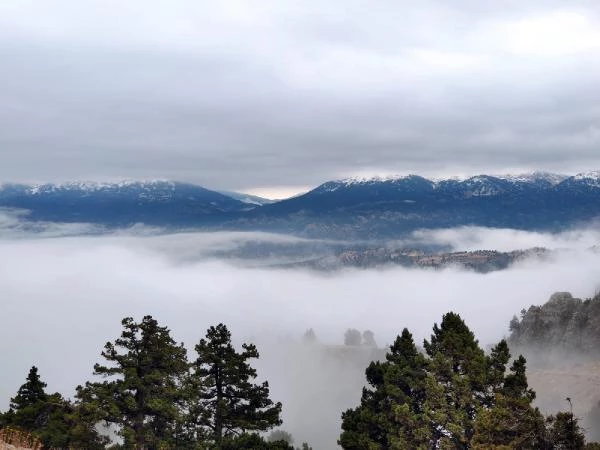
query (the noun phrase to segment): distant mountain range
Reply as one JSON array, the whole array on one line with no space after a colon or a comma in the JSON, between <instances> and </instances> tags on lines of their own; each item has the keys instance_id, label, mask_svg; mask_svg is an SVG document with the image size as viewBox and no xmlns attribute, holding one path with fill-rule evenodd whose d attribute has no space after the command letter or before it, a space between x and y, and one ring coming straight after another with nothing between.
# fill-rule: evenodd
<instances>
[{"instance_id":1,"label":"distant mountain range","mask_svg":"<svg viewBox=\"0 0 600 450\"><path fill-rule=\"evenodd\" d=\"M58 184L27 185L17 184L5 184L0 187L0 206L14 208L25 209L29 211L28 219L61 222L88 222L111 226L126 226L137 223L162 226L185 227L203 226L219 224L223 215L229 212L242 212L254 206L220 193L191 184L159 180L153 181L130 181L115 183L84 183L74 182Z\"/></svg>"},{"instance_id":2,"label":"distant mountain range","mask_svg":"<svg viewBox=\"0 0 600 450\"><path fill-rule=\"evenodd\" d=\"M415 175L385 178L354 178L327 182L302 195L275 202L239 193L213 191L196 185L169 181L132 181L117 183L72 183L35 185L7 184L0 186L0 207L25 209L30 211L27 219L64 222L89 222L114 227L128 226L135 223L182 228L276 231L314 237L375 239L401 236L418 228L440 228L466 225L556 231L592 220L600 216L600 172L583 173L573 176L536 172L528 175L512 176L481 175L461 180L455 179L431 180Z\"/></svg>"}]
</instances>

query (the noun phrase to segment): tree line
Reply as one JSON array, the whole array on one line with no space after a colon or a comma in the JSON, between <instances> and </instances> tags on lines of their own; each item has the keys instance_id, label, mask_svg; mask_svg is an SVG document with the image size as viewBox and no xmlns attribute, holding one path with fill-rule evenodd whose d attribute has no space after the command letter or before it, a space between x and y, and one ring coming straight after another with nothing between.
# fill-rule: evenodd
<instances>
[{"instance_id":1,"label":"tree line","mask_svg":"<svg viewBox=\"0 0 600 450\"><path fill-rule=\"evenodd\" d=\"M473 334L458 314L450 313L444 315L440 325L435 324L430 340L424 340L424 351L418 350L407 328L397 337L384 361L371 363L366 370L366 378L369 386L363 389L360 405L343 413L342 432L338 443L346 450L385 449L415 449L422 450L445 449L534 449L547 450L570 449L600 449L600 443L585 443L584 433L577 418L569 411L545 417L532 403L537 394L528 386L525 357L520 356L513 360L506 340L502 340L486 355Z\"/></svg>"},{"instance_id":2,"label":"tree line","mask_svg":"<svg viewBox=\"0 0 600 450\"><path fill-rule=\"evenodd\" d=\"M94 373L102 381L89 381L77 387L74 401L67 400L59 394L47 394L37 368L32 366L25 382L11 400L9 410L0 416L0 427L13 427L28 431L41 440L44 448L93 450L106 448L155 450L162 449L276 449L295 450L290 444L283 440L268 441L258 434L281 424L281 403L270 400L268 382L254 383L257 373L248 361L260 357L254 344L243 344L240 352L231 344L231 333L224 324L211 327L195 347L197 358L189 362L185 346L174 341L168 328L161 326L150 316L146 316L138 324L131 318L124 318L122 335L113 342L107 342L101 354L105 361L94 365ZM99 422L112 426L120 438L120 443L111 445L107 436L98 430Z\"/></svg>"},{"instance_id":3,"label":"tree line","mask_svg":"<svg viewBox=\"0 0 600 450\"><path fill-rule=\"evenodd\" d=\"M211 327L195 347L196 358L190 361L185 347L172 339L170 330L146 315L140 323L125 317L121 335L113 342L107 342L101 353L104 362L94 365L94 375L99 379L78 386L73 401L58 394L48 394L37 368L32 366L25 382L11 400L9 410L0 415L0 431L26 430L40 441L44 449L124 449L147 450L172 449L193 450L276 449L295 450L287 433L277 430L265 439L265 433L281 424L282 404L270 399L268 382L255 383L257 374L250 361L260 356L254 344L243 344L239 351L232 345L230 332L224 324ZM600 449L600 444L586 443L580 421L568 410L546 417L533 405L536 393L528 386L525 357L512 358L507 342L503 339L486 354L460 316L451 312L444 315L439 326L435 323L430 340L424 340L423 351L417 347L409 330L405 328L391 346L384 360L372 362L365 371L367 383L357 407L343 412L339 445L346 450L521 449ZM99 427L102 423L119 436L118 443L113 443ZM301 450L311 450L304 442ZM355 340L360 333L352 331Z\"/></svg>"}]
</instances>

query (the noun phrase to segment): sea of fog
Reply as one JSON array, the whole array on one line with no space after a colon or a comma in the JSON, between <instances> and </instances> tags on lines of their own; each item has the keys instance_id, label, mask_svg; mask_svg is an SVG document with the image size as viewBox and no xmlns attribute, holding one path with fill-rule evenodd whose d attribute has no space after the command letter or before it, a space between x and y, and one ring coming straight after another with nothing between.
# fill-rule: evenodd
<instances>
[{"instance_id":1,"label":"sea of fog","mask_svg":"<svg viewBox=\"0 0 600 450\"><path fill-rule=\"evenodd\" d=\"M303 270L251 268L213 257L215 249L232 249L248 241L295 242L298 238L260 233L192 233L167 234L139 227L113 234L89 234L85 226L42 224L32 230L14 216L4 215L0 221L0 356L2 360L2 377L0 385L0 410L7 410L9 399L23 382L30 365L37 365L49 389L71 397L75 386L92 378L92 369L106 340L114 340L121 332L120 320L128 315L138 319L149 314L171 329L175 338L191 350L209 326L223 321L230 329L236 342L251 341L257 343L261 357L256 363L261 379L269 379L273 399L284 402L283 429L292 433L298 443L305 440L320 449L334 448L342 411L357 404L368 357L350 361L336 357L330 348L342 342L345 329L373 330L379 346L389 345L404 326L410 329L419 343L430 334L431 326L450 310L460 313L485 347L507 335L509 319L523 308L545 302L554 291L569 291L580 297L591 297L600 286L600 254L591 247L600 242L600 233L588 229L553 235L518 231L469 228L414 233L409 242L434 242L458 249L491 249L508 250L540 246L566 250L549 259L524 261L503 271L480 274L458 269L435 270L392 268L377 270L345 270L327 274ZM298 344L306 328L313 328L320 342L331 347L308 347Z\"/></svg>"}]
</instances>

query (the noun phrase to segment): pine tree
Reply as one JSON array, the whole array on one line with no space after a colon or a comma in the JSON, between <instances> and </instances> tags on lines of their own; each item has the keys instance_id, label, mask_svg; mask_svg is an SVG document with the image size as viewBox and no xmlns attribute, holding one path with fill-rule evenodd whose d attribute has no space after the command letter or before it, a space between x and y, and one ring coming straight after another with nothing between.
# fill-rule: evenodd
<instances>
[{"instance_id":1,"label":"pine tree","mask_svg":"<svg viewBox=\"0 0 600 450\"><path fill-rule=\"evenodd\" d=\"M570 412L560 412L555 415L548 417L548 429L550 442L552 443L553 449L568 449L579 450L585 448L585 439L582 428L579 424L579 420Z\"/></svg>"},{"instance_id":2,"label":"pine tree","mask_svg":"<svg viewBox=\"0 0 600 450\"><path fill-rule=\"evenodd\" d=\"M364 449L415 448L429 439L424 431L426 425L419 417L423 408L426 375L424 358L417 350L410 332L405 328L400 336L398 336L387 355L385 362L372 362L366 370L366 378L371 388L363 388L361 403L357 408L348 410L342 414L342 432L338 442L343 448L356 450Z\"/></svg>"},{"instance_id":3,"label":"pine tree","mask_svg":"<svg viewBox=\"0 0 600 450\"><path fill-rule=\"evenodd\" d=\"M242 433L241 435L232 437L223 438L220 443L209 448L216 450L294 450L293 446L284 440L280 440L271 442L267 441L257 434L251 433Z\"/></svg>"},{"instance_id":4,"label":"pine tree","mask_svg":"<svg viewBox=\"0 0 600 450\"><path fill-rule=\"evenodd\" d=\"M19 389L16 396L10 400L10 408L16 411L21 410L27 407L46 400L47 398L45 391L47 384L42 381L38 373L38 368L32 365L25 382Z\"/></svg>"},{"instance_id":5,"label":"pine tree","mask_svg":"<svg viewBox=\"0 0 600 450\"><path fill-rule=\"evenodd\" d=\"M504 339L494 347L487 357L471 332L458 314L449 313L444 316L440 325L434 325L432 338L424 343L426 354L420 354L406 328L392 346L384 362L372 362L367 369L366 376L370 387L364 388L360 406L342 413L342 431L338 443L345 449L359 450L428 449L513 449L548 448L543 415L530 405L536 394L528 387L525 358L519 357L514 361L507 375L505 371L511 355Z\"/></svg>"},{"instance_id":6,"label":"pine tree","mask_svg":"<svg viewBox=\"0 0 600 450\"><path fill-rule=\"evenodd\" d=\"M545 433L544 419L539 410L530 405L535 398L535 392L529 388L526 373L526 359L520 355L513 363L508 374L504 376L504 370L510 356L506 343L503 339L493 350L489 358L490 363L489 370L490 387L492 388L493 402L485 404L475 420L475 433L473 437L474 448L478 449L501 448L508 448L522 450L533 448L546 448L547 444Z\"/></svg>"},{"instance_id":7,"label":"pine tree","mask_svg":"<svg viewBox=\"0 0 600 450\"><path fill-rule=\"evenodd\" d=\"M140 323L135 323L133 318L125 318L122 322L124 329L120 337L113 343L107 342L101 354L111 365L106 366L99 364L94 365L94 374L106 378L104 382L86 383L85 387L78 387L78 396L87 413L120 427L120 433L124 440L124 448L154 449L172 440L175 433L175 425L179 416L178 403L182 394L180 390L181 379L187 371L188 367L185 349L171 338L169 329L158 325L157 321L150 316L145 316Z\"/></svg>"},{"instance_id":8,"label":"pine tree","mask_svg":"<svg viewBox=\"0 0 600 450\"><path fill-rule=\"evenodd\" d=\"M231 335L226 326L220 324L207 330L206 339L201 339L195 348L198 357L194 364L192 378L196 380L197 391L192 397L192 407L188 409L197 413L188 419L195 424L197 436L205 436L209 442L213 442L218 446L234 435L251 431L265 431L282 423L280 416L282 407L281 403L274 403L269 397L269 385L266 381L261 384L253 384L252 380L256 378L256 370L250 366L247 360L260 357L254 344L242 344L243 351L238 354L231 342Z\"/></svg>"},{"instance_id":9,"label":"pine tree","mask_svg":"<svg viewBox=\"0 0 600 450\"><path fill-rule=\"evenodd\" d=\"M28 431L33 431L43 426L45 421L44 413L48 396L45 391L46 383L42 381L39 375L37 367L32 366L24 384L20 386L15 397L10 399L10 409L4 416L3 422L7 422L8 425L12 425Z\"/></svg>"},{"instance_id":10,"label":"pine tree","mask_svg":"<svg viewBox=\"0 0 600 450\"><path fill-rule=\"evenodd\" d=\"M467 446L473 435L473 421L480 405L486 398L488 382L488 362L473 333L458 314L450 312L443 316L440 326L434 325L430 341L424 341L424 347L430 359L430 371L435 378L438 386L431 386L437 390L443 386L443 396L440 392L435 396L443 400L441 403L428 405L434 411L444 419L439 423L433 422L433 430L435 430L436 440L449 440L459 447Z\"/></svg>"},{"instance_id":11,"label":"pine tree","mask_svg":"<svg viewBox=\"0 0 600 450\"><path fill-rule=\"evenodd\" d=\"M11 399L9 412L3 415L1 426L9 426L28 431L42 442L45 448L85 448L89 450L104 448L106 440L100 436L95 429L95 421L81 415L77 406L62 397L59 393L49 394L45 392L46 384L41 380L37 369L34 365L30 370L25 383L19 389L16 396Z\"/></svg>"}]
</instances>

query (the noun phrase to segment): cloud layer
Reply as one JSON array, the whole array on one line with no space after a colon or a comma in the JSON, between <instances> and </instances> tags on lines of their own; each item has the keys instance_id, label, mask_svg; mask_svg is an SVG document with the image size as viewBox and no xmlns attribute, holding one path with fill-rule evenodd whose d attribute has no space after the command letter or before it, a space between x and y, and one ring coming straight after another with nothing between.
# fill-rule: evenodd
<instances>
[{"instance_id":1,"label":"cloud layer","mask_svg":"<svg viewBox=\"0 0 600 450\"><path fill-rule=\"evenodd\" d=\"M597 150L599 144L600 12L595 1L507 1L485 6L474 0L410 2L309 1L300 3L262 0L249 4L238 0L198 2L188 0L119 2L55 0L44 2L25 0L0 4L0 54L4 69L0 75L0 146L0 179L39 180L159 176L197 182L216 188L243 189L310 186L335 177L364 173L417 172L427 175L531 169L574 171L600 166Z\"/></svg>"},{"instance_id":2,"label":"cloud layer","mask_svg":"<svg viewBox=\"0 0 600 450\"><path fill-rule=\"evenodd\" d=\"M574 251L562 255L560 259L526 262L505 271L483 274L454 270L411 270L399 268L380 271L347 271L326 275L290 270L247 269L204 258L211 246L234 246L241 236L218 234L189 233L163 236L136 236L124 235L46 238L8 237L0 239L0 294L2 309L0 328L0 356L4 364L0 386L0 409L5 409L9 397L15 393L32 364L37 364L50 389L70 395L74 386L89 379L104 342L115 339L121 331L120 320L127 315L139 319L149 313L171 328L177 340L185 342L190 350L210 325L223 322L229 326L237 342L248 339L257 342L261 351L260 374L271 381L273 397L284 402L286 427L299 439L312 440L313 445L333 443L338 432L340 412L358 402L363 376L363 366L348 367L317 354L306 353L281 342L298 339L308 327L314 328L322 343L341 344L346 328L372 329L379 344L388 345L405 326L410 328L418 342L429 335L432 324L450 309L461 314L485 346L505 336L510 318L524 307L545 302L552 292L568 290L581 297L591 296L600 284L600 254L585 250L589 242L572 241ZM494 232L486 237L483 230L464 229L447 233L457 242L468 242L472 233L482 242L511 242L514 236L512 231ZM318 414L307 416L305 406L310 400L323 405ZM185 257L176 257L184 247L189 250ZM521 240L522 244L538 243L540 236L531 241Z\"/></svg>"}]
</instances>

